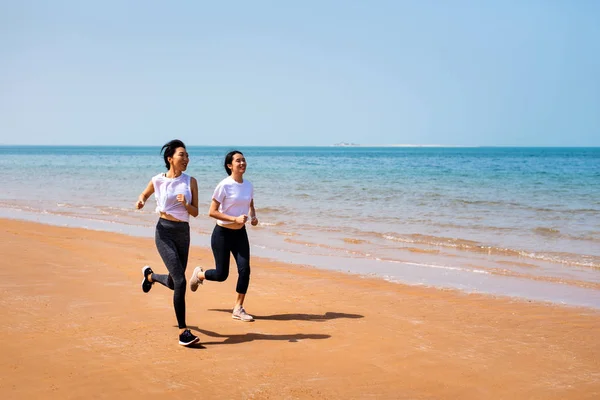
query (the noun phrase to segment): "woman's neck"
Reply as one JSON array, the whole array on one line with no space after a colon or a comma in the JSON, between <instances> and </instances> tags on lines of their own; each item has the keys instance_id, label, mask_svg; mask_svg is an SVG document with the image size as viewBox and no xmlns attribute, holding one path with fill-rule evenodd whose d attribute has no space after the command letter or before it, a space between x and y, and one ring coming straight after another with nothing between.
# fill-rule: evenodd
<instances>
[{"instance_id":1,"label":"woman's neck","mask_svg":"<svg viewBox=\"0 0 600 400\"><path fill-rule=\"evenodd\" d=\"M181 176L182 172L177 170L171 169L164 175L168 178L169 178L173 179L178 177Z\"/></svg>"},{"instance_id":2,"label":"woman's neck","mask_svg":"<svg viewBox=\"0 0 600 400\"><path fill-rule=\"evenodd\" d=\"M243 178L242 174L233 174L232 173L231 178L238 183L243 183Z\"/></svg>"}]
</instances>

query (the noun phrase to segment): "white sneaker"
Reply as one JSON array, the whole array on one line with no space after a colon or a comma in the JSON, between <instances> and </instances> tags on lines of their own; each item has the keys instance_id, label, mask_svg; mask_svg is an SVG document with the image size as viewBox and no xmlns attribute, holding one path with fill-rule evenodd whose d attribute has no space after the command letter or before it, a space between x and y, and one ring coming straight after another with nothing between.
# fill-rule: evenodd
<instances>
[{"instance_id":1,"label":"white sneaker","mask_svg":"<svg viewBox=\"0 0 600 400\"><path fill-rule=\"evenodd\" d=\"M194 269L192 278L190 280L190 288L193 293L197 290L199 285L203 283L203 279L202 281L199 277L198 279L198 274L203 272L203 271L202 267L198 266Z\"/></svg>"},{"instance_id":2,"label":"white sneaker","mask_svg":"<svg viewBox=\"0 0 600 400\"><path fill-rule=\"evenodd\" d=\"M244 322L250 322L254 320L253 316L250 315L246 313L245 309L243 307L239 307L233 310L232 317L234 319L240 320Z\"/></svg>"}]
</instances>

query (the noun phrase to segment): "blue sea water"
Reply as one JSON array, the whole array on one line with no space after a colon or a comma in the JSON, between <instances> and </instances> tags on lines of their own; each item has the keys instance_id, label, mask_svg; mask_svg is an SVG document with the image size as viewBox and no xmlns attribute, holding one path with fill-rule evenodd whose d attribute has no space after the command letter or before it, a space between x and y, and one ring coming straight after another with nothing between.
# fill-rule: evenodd
<instances>
[{"instance_id":1,"label":"blue sea water","mask_svg":"<svg viewBox=\"0 0 600 400\"><path fill-rule=\"evenodd\" d=\"M253 254L282 261L373 276L399 282L437 286L596 307L600 308L600 148L527 148L333 147L241 147L249 164L245 177L253 183L260 226L249 228ZM159 147L4 146L0 148L0 166L4 172L0 203L0 216L152 236L156 217L151 206L135 212L133 204L152 176L165 170ZM201 216L191 222L194 244L206 247L214 222L206 215L214 186L224 177L223 158L230 147L193 147L188 148L191 160L187 173L198 179Z\"/></svg>"}]
</instances>

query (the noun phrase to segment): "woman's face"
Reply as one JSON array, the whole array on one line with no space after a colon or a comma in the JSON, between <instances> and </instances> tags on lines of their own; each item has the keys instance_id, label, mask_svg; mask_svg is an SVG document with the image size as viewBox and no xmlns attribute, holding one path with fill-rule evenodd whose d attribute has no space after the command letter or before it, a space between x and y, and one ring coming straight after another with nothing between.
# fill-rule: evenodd
<instances>
[{"instance_id":1,"label":"woman's face","mask_svg":"<svg viewBox=\"0 0 600 400\"><path fill-rule=\"evenodd\" d=\"M172 157L169 158L170 165L176 169L181 171L185 171L189 162L189 155L184 147L178 147L175 151Z\"/></svg>"},{"instance_id":2,"label":"woman's face","mask_svg":"<svg viewBox=\"0 0 600 400\"><path fill-rule=\"evenodd\" d=\"M245 158L242 154L238 153L237 153L233 155L232 163L228 165L232 172L232 174L243 174L246 170L247 164Z\"/></svg>"}]
</instances>

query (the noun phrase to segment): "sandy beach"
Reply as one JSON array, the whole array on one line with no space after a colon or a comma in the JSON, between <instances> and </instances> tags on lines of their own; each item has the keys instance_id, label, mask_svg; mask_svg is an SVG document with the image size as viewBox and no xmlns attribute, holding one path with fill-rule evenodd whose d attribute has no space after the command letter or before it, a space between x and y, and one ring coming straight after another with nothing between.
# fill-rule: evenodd
<instances>
[{"instance_id":1,"label":"sandy beach","mask_svg":"<svg viewBox=\"0 0 600 400\"><path fill-rule=\"evenodd\" d=\"M200 337L201 345L190 349L177 345L177 329L172 304L172 292L156 284L147 295L140 290L141 266L149 264L158 272L166 271L151 239L88 230L1 219L0 317L1 323L0 399L166 398L257 399L600 399L600 311L405 285L255 258L246 308L257 320L251 324L234 321L230 314L234 299L235 269L226 283L205 282L196 293L187 292L187 319L190 328ZM196 265L212 266L212 254L208 248L192 247L187 279Z\"/></svg>"}]
</instances>

